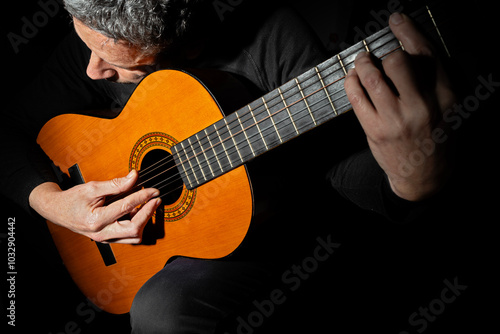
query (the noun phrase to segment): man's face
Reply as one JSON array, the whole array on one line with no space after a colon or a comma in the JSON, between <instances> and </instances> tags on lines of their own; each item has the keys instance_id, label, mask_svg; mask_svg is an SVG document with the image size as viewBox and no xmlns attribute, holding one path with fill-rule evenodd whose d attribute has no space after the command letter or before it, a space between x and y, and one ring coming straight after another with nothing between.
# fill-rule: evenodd
<instances>
[{"instance_id":1,"label":"man's face","mask_svg":"<svg viewBox=\"0 0 500 334\"><path fill-rule=\"evenodd\" d=\"M74 19L74 26L77 33L82 40L92 52L91 56L87 69L87 75L94 80L105 79L113 82L122 83L139 83L147 74L151 73L156 66L156 56L146 56L138 49L129 45L128 43L120 41L116 42L84 25L81 21Z\"/></svg>"}]
</instances>

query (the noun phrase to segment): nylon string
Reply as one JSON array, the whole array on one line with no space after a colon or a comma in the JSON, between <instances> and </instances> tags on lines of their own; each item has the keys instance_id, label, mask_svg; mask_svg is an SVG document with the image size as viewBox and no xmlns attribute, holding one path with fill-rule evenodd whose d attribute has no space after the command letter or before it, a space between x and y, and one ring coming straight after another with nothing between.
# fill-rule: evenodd
<instances>
[{"instance_id":1,"label":"nylon string","mask_svg":"<svg viewBox=\"0 0 500 334\"><path fill-rule=\"evenodd\" d=\"M344 79L347 76L343 75L331 83L323 86L319 89L288 105L285 105L286 99L318 83L318 81L314 81L312 84L302 87L293 86L286 90L282 91L283 97L278 95L267 101L267 108L263 103L255 107L253 111L255 111L259 108L264 107L264 110L253 114L256 116L266 114L261 120L257 121L243 129L234 133L230 129L236 129L236 127L229 128L229 125L238 121L237 127L240 127L240 123L247 121L254 116L247 112L241 119L227 123L226 127L219 130L223 130L227 129L228 137L214 144L210 144L208 136L216 131L211 132L199 141L199 145L202 150L199 154L192 151L194 155L180 162L183 164L187 161L192 159L203 153L207 150L211 149L229 139L233 139L235 145L227 150L217 153L214 149L214 156L209 159L205 159L206 166L211 163L210 160L217 159L219 154L226 154L227 159L230 160L228 155L230 150L238 150L237 146L243 142L247 142L247 146L251 146L252 144L262 140L260 137L252 142L251 138L257 136L261 133L276 126L276 129L279 134L279 129L284 129L285 127L278 128L279 124L290 119L288 118L276 122L272 125L264 129L258 129L258 133L245 138L245 140L238 142L234 141L234 137L243 131L247 131L251 127L256 126L260 123L281 112L295 104L303 101L307 98L321 91L325 91L325 97L308 105L313 106L326 100L328 101L319 107L320 108L331 106L330 98L340 93L341 95L331 101L333 103L346 97L345 90L341 89L327 95L328 90L326 88ZM141 178L141 182L135 185L131 191L136 191L142 188L146 183L180 165L177 164L150 177L144 180L145 176L167 164L173 162L174 158L171 156L160 160L144 169L139 171L139 175ZM152 187L160 190L182 179L178 173L177 174L164 179L156 183ZM327 75L323 76L320 74L339 63L334 63L322 70L318 72L324 80L331 76L335 76L339 73L343 73L343 67L348 68L354 62L352 61L345 64L338 69ZM376 48L370 51L372 54L389 43L394 42L395 38L393 35L388 41ZM364 49L363 44L359 43L360 45L343 58L349 57ZM286 106L271 114L269 109L282 103ZM194 167L190 168L191 176L196 172L195 167L199 166L198 170L202 170L202 163L196 163ZM370 43L372 43L383 38L392 33L388 28L387 31ZM401 46L399 46L377 58L381 59L401 48ZM161 197L165 196L185 186L181 185L160 196ZM302 83L306 83L310 79L315 77L318 73L314 72L311 76L303 79ZM209 147L205 149L202 148L202 140L206 139L205 144L208 143ZM347 103L337 108L340 110L351 105L348 101ZM299 118L294 120L298 121L304 117L311 117L309 113L305 113L305 115ZM220 166L223 173L229 165ZM298 114L308 109L307 107L295 112ZM327 117L331 117L330 114L316 120L318 122ZM248 154L240 158L245 161L246 158L253 154ZM284 95L290 92L292 93L288 97ZM270 105L274 100L278 100L278 102ZM246 120L242 120L244 116L249 116ZM109 201L111 201L120 196L116 196ZM335 56L327 60L328 61L336 57Z\"/></svg>"}]
</instances>

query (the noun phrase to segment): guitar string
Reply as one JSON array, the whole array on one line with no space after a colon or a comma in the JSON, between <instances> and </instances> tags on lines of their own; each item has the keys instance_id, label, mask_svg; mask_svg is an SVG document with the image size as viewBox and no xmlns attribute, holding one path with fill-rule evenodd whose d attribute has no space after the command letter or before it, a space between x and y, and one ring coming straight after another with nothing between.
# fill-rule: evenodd
<instances>
[{"instance_id":1,"label":"guitar string","mask_svg":"<svg viewBox=\"0 0 500 334\"><path fill-rule=\"evenodd\" d=\"M214 150L215 155L211 159L215 158L218 159L218 155L226 153L225 159L226 157L229 162L230 163L223 166L219 164L222 173L225 173L224 169L227 167L231 167L232 170L232 166L231 161L229 157L229 153L228 153L232 148L233 152L231 153L235 153L238 149L236 142L235 141L236 146L234 146L228 149L229 150L224 149L224 151L218 153ZM263 132L274 127L279 134L279 130L277 129L277 125L284 120L282 120L264 129L262 129L258 131ZM382 55L377 58L381 59L385 57L389 54L401 48L401 45L398 45L397 47ZM297 101L295 102L299 102L302 100L304 100L310 96L315 94L325 89L321 88L313 92L304 98ZM213 145L208 149L213 149L215 146L220 144L224 141L232 137L229 137ZM267 118L271 117L283 111L286 108L282 108L273 114L266 117ZM239 143L243 142L247 144L247 146L251 146L252 143L249 137L248 140L244 140ZM245 157L251 156L251 154L247 154L244 158L240 156L241 163L245 162L246 161ZM326 87L345 78L345 76L344 76L329 84L329 85L324 86ZM281 141L282 140L275 140L274 142L270 143L269 142L269 146L272 146L277 143ZM334 100L335 102L346 97L346 95L345 94ZM346 106L350 106L350 103L348 103L344 105L339 107L339 109L343 110ZM321 100L315 102L312 104L316 104L324 100L329 97L325 95L326 97L321 99ZM339 93L342 93L342 91L337 91L330 95L329 93L330 97ZM393 38L385 44L397 41L397 39ZM193 169L195 168L190 168L191 172L191 176L192 175L197 172ZM327 103L320 107L321 108L328 106L331 103ZM200 171L204 168L200 163L199 168L198 172L199 171ZM210 164L210 159L206 161L206 165ZM164 182L169 181L167 180L162 180L158 185ZM259 135L259 133L257 133L251 136L255 136L254 137ZM301 117L301 118L305 117L309 117L310 116L306 114L305 116ZM352 63L348 63L346 67L347 67ZM308 108L305 108L300 111L303 111L307 109ZM260 122L264 121L264 119L256 123L256 124ZM325 116L321 118L325 118L329 116ZM258 142L261 139L257 139ZM358 50L363 48L361 47L362 48L358 48ZM348 111L346 110L341 113ZM291 139L290 137L286 140ZM350 56L346 56L346 58L348 57ZM289 125L285 125L285 127L287 126ZM231 132L229 132L230 134L231 136ZM236 135L232 135L233 137ZM284 127L280 128L283 129ZM256 141L253 142L254 144ZM373 49L372 52L374 52ZM293 135L292 138L294 137ZM187 158L190 159L192 158ZM168 185L171 183L167 184Z\"/></svg>"},{"instance_id":2,"label":"guitar string","mask_svg":"<svg viewBox=\"0 0 500 334\"><path fill-rule=\"evenodd\" d=\"M235 130L235 126L234 128L226 127L235 122L237 121L232 121L229 123L227 123L225 128L221 128L222 131L227 130L226 132L222 134L225 134L229 133L229 137L219 142L212 145L209 149L213 148L214 146L218 145L227 140L231 138L231 139L236 136L234 135L233 135L231 130ZM279 104L283 103L283 100L285 100L291 96L291 95L287 97L282 99L275 104L265 107L264 104L259 105L255 107L255 110L259 109L257 108L266 107L263 111L256 114L254 112L254 115L258 116L262 114L268 113L268 109L269 109ZM158 161L158 162L154 164L143 170L144 171L143 175L147 174L163 166L164 165L155 166L162 161ZM210 135L215 133L215 131L214 131L210 133L209 133L198 142L199 147L201 148L205 145L203 144L209 143L210 139L209 137ZM368 43L373 43L385 37L391 33L392 32L388 29L385 33L373 41ZM355 53L364 48L364 46L358 45L360 46L356 48L354 52L345 56L344 59L349 57L353 55ZM189 160L193 158L196 158L200 153L194 155L190 158L188 157L186 152L181 152L188 158L185 160L181 162L184 163ZM303 82L308 82L306 81L317 76L313 73L312 75L304 79L303 78ZM249 126L248 128L257 124L267 119L271 115L267 115L267 116L268 117L264 116L265 118L256 123ZM391 40L388 41L380 46L379 48L385 46L386 44L394 41L393 36L392 36ZM342 67L340 67L340 69L331 73L330 75L336 75L337 73L342 71ZM280 97L276 96L271 98L271 100L265 102L269 103L276 99L278 99L279 101ZM168 160L164 164L169 163L172 161L173 157L169 157L164 159L164 160ZM295 87L291 87L291 88L287 90L282 92L284 94L285 92L289 92L291 91L295 89ZM314 82L314 83L310 85L303 88L301 89L304 90L317 83L317 81ZM301 90L297 91L292 91L292 95L298 94ZM425 23L429 23L432 24L432 23L431 19ZM343 67L348 67L352 62L350 63L346 63L348 64ZM205 139L207 139L205 143L201 142ZM374 52L378 49L375 49L370 52ZM328 75L322 79L326 79L329 75ZM321 73L325 70L322 70L318 72ZM236 120L240 122L241 122L242 119ZM277 113L281 112L283 110L279 110ZM299 102L303 99L299 99L301 100L295 102ZM248 114L243 115L247 117ZM252 117L250 114L249 119ZM247 120L243 120L244 123ZM220 139L220 134L218 134L218 135ZM192 149L192 152L194 152L194 149ZM239 127L240 124L236 125ZM218 130L220 129L216 129L216 131ZM382 57L379 58L383 58L383 55ZM262 132L264 131L259 130ZM332 65L333 66L337 64ZM424 10L423 8L422 11ZM319 66L322 64L318 65Z\"/></svg>"},{"instance_id":3,"label":"guitar string","mask_svg":"<svg viewBox=\"0 0 500 334\"><path fill-rule=\"evenodd\" d=\"M161 160L156 163L142 170L145 174L155 170L162 166L153 167L158 164ZM368 43L373 43L383 38L392 32L390 30L386 30L386 32L373 41ZM312 73L312 75L308 77L303 79L303 83L310 79L316 77L316 73ZM344 59L351 56L352 55L359 50L363 48L364 47L360 45L356 50L356 51L352 53L345 56ZM425 12L426 8L421 8L420 10L413 14L417 16L420 15L418 12ZM426 22L424 24L428 23L432 25L432 20L425 15ZM295 87L290 87L290 89L283 91L282 94L285 95L287 91L288 92L293 90L294 88ZM274 96L271 100L265 102L269 103L276 99L280 100L278 96ZM268 109L273 107L283 102L279 100L277 104L271 105ZM258 108L265 106L263 105L265 104L261 104L253 108L259 109ZM208 137L202 138L202 140L207 138L212 134L216 132L213 132L206 135ZM317 83L315 81L312 85L304 87L303 89L306 89L311 86ZM285 97L284 95L282 100L285 99L289 98L291 96ZM231 128L228 128L228 132L231 132ZM293 95L298 93L297 92L293 92L292 96ZM382 32L381 31L383 30L387 28L385 28L376 33ZM261 112L264 113L268 110L265 110ZM201 144L200 142L200 147L203 146L202 142ZM332 74L336 74L335 70ZM229 125L232 123L228 123L225 125ZM342 69L340 66L339 71ZM367 38L367 39L373 36L373 35ZM392 40L388 41L392 43ZM253 116L249 116L250 119ZM247 120L243 120L244 123ZM323 69L320 73L324 71ZM349 62L347 66L350 64ZM356 45L352 46L355 47ZM332 58L328 59L331 60ZM241 121L242 119L238 120ZM224 129L221 130L225 130L225 127ZM361 43L356 43L359 44ZM319 66L322 64L318 65ZM231 121L234 122L236 121Z\"/></svg>"},{"instance_id":4,"label":"guitar string","mask_svg":"<svg viewBox=\"0 0 500 334\"><path fill-rule=\"evenodd\" d=\"M285 108L282 108L272 114L267 114L267 110L259 113L261 114L266 113L267 117L260 120L252 124L243 130L247 132L249 128L256 126L264 121L270 117L275 115L285 110ZM346 77L342 76L337 79L331 83L319 89L308 95L304 98L301 98L293 103L294 104L298 103L315 94L318 92L323 90L329 86L334 84L340 81ZM171 155L170 157L163 159L165 160L164 164L156 166L152 169L147 171L140 176L143 176L155 170L156 170L164 165L172 162L173 158ZM233 138L242 132L240 131L237 133L232 134L232 136L213 144L212 146L207 149L212 149L221 144L225 141ZM206 164L210 163L210 160L217 159L218 155L229 152L229 150L217 153L215 152L214 156L204 162L208 163ZM159 175L166 172L171 168L178 167L175 165L166 170L159 173L149 179L143 181L143 183L148 182ZM248 142L247 140L248 146L257 141L251 141L252 137L259 136L259 132L248 137ZM338 98L336 98L331 102L336 102L342 99L346 96L344 94ZM294 90L293 95L297 94L300 92L297 87L289 89ZM340 90L328 95L332 98L333 96L341 93L341 90ZM312 106L319 102L321 102L329 97L326 97L322 99L310 105ZM287 119L281 120L275 123L276 127ZM184 163L190 159L196 158L194 157L189 157L180 163ZM338 74L338 72L343 70L340 69L332 73L333 75ZM273 126L260 130L260 132L264 132ZM305 108L298 111L297 114L308 109ZM352 62L351 62L344 66L349 67ZM238 149L234 146L229 149ZM269 108L272 108L278 104L275 104ZM311 85L304 88L304 89L313 86ZM229 130L225 133L229 133L231 129L227 129ZM307 113L305 117L310 117ZM244 141L239 141L241 142L235 144L237 145ZM199 144L201 148L203 144ZM144 184L140 184L137 186L141 186ZM341 109L345 106L343 106L338 109ZM299 121L302 117L296 120ZM288 107L292 106L291 103ZM329 76L325 76L326 79ZM317 82L313 83L317 85ZM256 111L257 109L260 107L256 107ZM203 166L199 169L204 168ZM202 153L201 151L198 155ZM194 169L192 169L194 174ZM168 179L164 180L167 181ZM283 129L283 127L280 128ZM283 102L278 102L281 103ZM278 131L279 133L279 128ZM326 92L325 95L326 96Z\"/></svg>"},{"instance_id":5,"label":"guitar string","mask_svg":"<svg viewBox=\"0 0 500 334\"><path fill-rule=\"evenodd\" d=\"M178 174L165 179L164 179L152 186L153 187L159 190L164 188L181 179L180 175ZM320 100L316 101L313 105L325 100L335 95L343 92L342 90L338 90L333 93L326 96ZM307 96L306 96L293 103L298 103L315 94L320 91L324 91L323 87L322 87ZM142 182L141 187L146 182L150 181L155 178L173 168L178 166L176 165L166 170L159 173L148 180ZM401 48L399 44L397 47L384 54L379 57L380 59L397 50ZM166 193L162 194L160 197L165 196L183 187L184 186L180 186ZM345 78L344 75L333 82L325 86L325 88L336 83ZM218 159L217 156L224 153L228 154L226 150L218 153L214 151L214 155L212 158ZM252 143L249 138L254 137L260 135L257 133L248 138L248 142L247 140L243 141L246 142L249 147ZM395 38L391 38L391 40L385 43L378 48L379 49L389 43L397 41ZM331 102L336 102L346 97L345 93L338 98L335 99ZM286 109L282 108L271 115L267 116L268 118L278 113ZM338 108L342 111L345 107L351 105L348 103ZM216 146L222 143L222 141L214 144L208 149L212 149ZM255 126L259 123L265 120L264 118L248 127ZM221 172L229 165L227 164L221 167ZM274 126L270 126L263 130L259 130L262 132L273 127ZM349 67L353 62L350 62L343 66ZM300 117L297 121L304 117L311 117L307 114L304 116ZM332 72L332 74L344 70L340 69L339 70ZM319 108L322 108L329 105L329 102L324 105ZM195 173L194 168L191 168L192 173L191 175ZM358 51L364 48L360 47L355 50ZM206 161L207 165L210 163L210 159ZM298 112L300 112L308 109L304 108ZM162 185L160 184L170 181L169 183ZM200 166L199 168L200 170L205 167ZM281 121L280 121L275 124L277 126ZM377 49L372 50L374 53ZM232 148L237 149L234 145ZM170 179L177 177L177 178L173 180ZM257 141L253 141L254 144ZM244 157L250 156L250 154ZM170 159L170 163L173 158ZM349 54L346 58L350 56ZM261 139L256 139L259 141ZM192 159L191 157L187 159ZM329 116L325 116L324 118ZM230 138L226 138L226 140Z\"/></svg>"},{"instance_id":6,"label":"guitar string","mask_svg":"<svg viewBox=\"0 0 500 334\"><path fill-rule=\"evenodd\" d=\"M300 92L320 83L320 80L317 79L317 72L301 82L308 84L302 87L292 87L282 92L284 99L283 99L277 94L270 99L266 101L267 107L263 104L254 106L253 113L253 117L248 110L238 119L230 121L223 127L209 133L193 144L190 148L196 144L202 147L209 143L210 139L210 135L216 134L219 140L218 142L213 144L208 149L215 147L223 142L233 138L242 132L232 133L236 130L241 129L241 123L245 123L255 117L263 116L263 118L247 126L244 130L247 130L268 119L278 113L285 110L287 108L282 108L273 114L269 114L272 108L279 105L283 105L284 101L295 95L300 94ZM327 75L323 75L322 78L326 81L331 76L336 76L344 72L340 65L338 69ZM305 100L302 97L287 105L288 109L297 103ZM340 63L335 63L327 68L319 71L320 74L339 64ZM344 77L341 76L329 85L324 86L324 88L336 83ZM353 54L346 56L346 58L363 49L362 47L358 47ZM308 83L311 78L316 78L312 85ZM349 68L352 62L347 62L344 67ZM184 163L193 158L194 156L181 161ZM285 97L285 92L291 92L291 95ZM183 154L187 156L187 152L179 152L179 155ZM331 96L340 93L340 90L330 95ZM229 134L229 137L222 139L220 138ZM307 109L298 110L298 114L302 111ZM236 123L238 123L237 126L230 127ZM277 100L278 103L270 104ZM371 52L375 52L379 49L375 49ZM387 43L380 46L384 47ZM387 42L395 42L391 40ZM322 88L314 92L314 93L322 89ZM245 116L249 116L245 120ZM220 131L217 135L216 131ZM246 109L245 107L239 110ZM313 94L309 94L308 97Z\"/></svg>"},{"instance_id":7,"label":"guitar string","mask_svg":"<svg viewBox=\"0 0 500 334\"><path fill-rule=\"evenodd\" d=\"M218 156L222 153L226 153L226 157L223 157L223 159L226 158L230 161L230 165L231 165L231 161L229 157L227 157L229 152L232 148L233 152L231 153L237 153L238 149L236 141L235 142L236 145L231 147L230 147L228 151L227 149L223 148L223 152L216 153L214 147L230 139L233 139L233 142L235 136L241 133L241 131L239 131L235 134L232 133L231 128L230 128L223 134L229 134L228 138L222 139L221 140L221 136L219 133L218 136L220 141L214 144L209 143L209 148L207 149L214 149L215 155L207 160L206 163L208 166L211 162L209 161L214 158L218 160ZM277 111L273 114L270 114L270 110L266 105L265 108L260 114L266 114L263 119L262 119L243 130L243 131L247 131L250 127L258 125L258 124L263 122L275 115L283 111L287 106ZM198 161L197 156L208 150L203 148L204 144L202 143L200 144L201 140L198 144L199 148L202 149L202 152L196 153L194 146L195 145L190 145L191 152L189 153L193 153L193 157L189 157L188 152L182 152L186 158L180 163L184 163L194 158L196 158ZM259 133L253 135L253 136L257 136L262 133L266 131L264 130L272 129L277 124L272 124L274 125L268 127L265 129L260 129L260 127L257 128L257 129ZM189 168L190 174L185 173L187 174L186 175L190 176L194 175L196 179L197 178L195 168L191 167ZM392 43L397 40L392 36L391 40L387 41L380 46L381 47L382 47L389 43ZM345 59L349 57L353 54L364 48L360 46L356 48L352 54L345 56ZM198 164L194 167L198 167L198 171L202 171L202 175L203 173L203 166L197 166L202 164ZM306 98L316 93L320 90L322 90L321 87L320 89L312 93L306 97ZM302 99L298 99L300 100L293 102L296 103L307 99L304 98ZM342 96L338 99L334 100L334 102L335 102L340 99L344 98L344 96ZM394 50L392 50L388 53L394 52L395 50L401 48L398 46L399 47ZM382 58L386 56L387 55L385 54L381 56L378 58ZM283 103L283 99L277 103L278 104L279 104ZM370 52L374 53L378 50L375 49ZM298 86L299 92L303 90L300 86L299 88ZM349 67L350 63L346 63L348 64L347 65L343 67ZM333 73L334 75L337 72L341 71L340 68L339 70ZM343 77L342 77L337 80L337 81L343 79ZM316 81L310 86L311 86L317 83ZM332 96L340 92L335 92ZM226 168L221 168L221 172L222 171ZM220 130L224 131L226 129L224 128ZM309 79L304 79L304 83L307 80ZM306 109L304 109L299 111L299 113L304 110ZM276 129L278 133L279 136L279 132L278 129ZM239 159L244 163L243 159ZM208 138L207 141L210 141L210 138ZM294 92L295 95L298 92ZM257 108L254 110L258 110L258 106ZM265 139L263 142L266 143ZM277 96L275 97L279 99ZM387 35L387 32L386 34L383 35ZM374 42L369 42L372 43ZM257 115L259 114L258 112ZM235 129L234 127L233 130ZM179 156L180 158L180 153ZM274 123L274 119L273 122Z\"/></svg>"},{"instance_id":8,"label":"guitar string","mask_svg":"<svg viewBox=\"0 0 500 334\"><path fill-rule=\"evenodd\" d=\"M229 159L228 155L236 152L240 149L238 147L245 148L245 146L241 147L239 144L243 143L249 146L256 143L262 140L258 137L257 140L252 141L253 137L259 136L259 135L267 130L275 128L278 133L282 130L291 125L286 125L278 129L278 126L283 122L290 121L286 118L279 121L274 122L274 124L269 126L266 128L259 129L259 132L254 134L239 142L234 141L235 145L231 146L229 149L225 149L220 152L215 152L215 155L204 161L207 166L211 163L210 160L217 159L221 155L226 154L225 158ZM203 151L214 149L217 145L221 145L225 141L232 139L238 135L243 131L248 131L249 128L255 126L284 111L287 107L278 110L271 114L267 109L260 114L267 114L264 118L252 124L243 130L236 133L232 133L231 128L225 133L230 135L226 138L214 144L210 147ZM345 76L341 76L330 84L323 86L304 97L294 102L293 104L301 102L321 91L326 96L319 100L309 104L310 107L314 106L318 103L339 94L342 94L342 90L338 90L332 93L328 92L328 97L324 89L336 83L337 83L345 78ZM388 54L393 52L402 47L399 44L397 47L382 55L378 58L383 58ZM307 118L311 117L309 113L304 113L306 114L298 118L293 119L298 122L303 118L307 117ZM332 99L332 102L337 102L343 99L347 96L345 95L340 95L340 97ZM297 115L304 111L308 110L307 106L306 108L301 109L296 112ZM201 163L197 165L199 171L204 168L203 163ZM195 158L195 156L189 157L185 160L181 162L184 163L189 160ZM195 168L190 168L192 173L190 175L196 174ZM270 147L279 142L278 140L272 143L268 143ZM345 105L336 107L342 110L347 106ZM196 153L193 148L192 153L199 155L205 152ZM344 66L348 68L352 63L351 61ZM332 104L327 104L320 107L323 108L330 105L330 109ZM224 165L221 169L222 171L229 165ZM293 94L297 94L301 91L297 89L299 88L294 88L298 90ZM318 83L317 81L312 85L306 87L312 86ZM198 144L201 149L202 145ZM389 42L393 42L396 40L392 40ZM242 158L239 160L247 160ZM249 156L250 155L246 155L245 158ZM291 104L286 107L292 106ZM362 48L358 48L359 51ZM279 104L283 104L280 101ZM377 51L373 50L372 52ZM300 128L303 129L304 127Z\"/></svg>"},{"instance_id":9,"label":"guitar string","mask_svg":"<svg viewBox=\"0 0 500 334\"><path fill-rule=\"evenodd\" d=\"M426 12L426 8L421 8L412 15L417 17L418 20L418 14L419 16L421 11L422 12L426 13L421 17L424 17L426 21L421 23L422 24L430 24L433 30L437 30L436 29L432 24L432 19L427 16ZM384 34L380 36L376 39L368 43L373 43L377 41L390 34L391 32L390 30L386 30ZM352 56L353 54L357 52L357 50L360 50L364 48L364 46L360 44L361 42L358 43L360 45L355 52L354 52L343 57L346 58ZM308 77L303 79L303 83L310 79L316 76L316 73L312 73L312 75ZM280 99L277 95L270 100L265 102L269 103L275 99ZM384 28L379 31L371 36L367 37L368 40L370 38L387 28ZM282 92L284 94L287 92L291 91L295 88L291 86L291 88ZM261 104L254 107L256 109L264 106L264 104ZM275 104L268 108L271 108L278 104L282 103L281 101L277 101L279 102ZM214 133L216 131L209 133L208 132L207 137ZM286 99L290 97L291 96L285 97L284 95L285 99ZM335 56L329 59L330 60L336 57ZM341 72L341 66L338 71ZM260 100L260 99L257 100L253 102L261 101ZM305 89L309 87L309 86L302 88ZM291 95L298 94L295 92ZM249 118L253 117L250 114ZM262 112L264 113L267 111L265 110ZM231 123L226 124L230 126ZM392 43L392 40L388 41ZM335 72L331 73L335 75ZM244 123L247 120L243 120ZM354 46L352 47L356 46L358 45L352 45ZM201 139L206 139L206 137L204 138ZM150 166L148 167L152 167L154 166ZM225 127L224 129L221 130L225 130ZM145 168L144 171L146 171ZM319 66L322 64L318 65ZM241 118L240 121L242 120Z\"/></svg>"},{"instance_id":10,"label":"guitar string","mask_svg":"<svg viewBox=\"0 0 500 334\"><path fill-rule=\"evenodd\" d=\"M151 186L159 190L169 186L173 183L177 181L182 178L178 175L174 175L170 177L162 180L156 184ZM245 145L245 143L249 146L257 141L259 141L262 139L257 138L257 140L252 142L253 141L247 140L242 141ZM180 186L168 192L161 195L160 197L165 196L183 187L184 186ZM351 108L349 102L339 107L340 111L347 107ZM231 163L221 166L221 170L223 173L226 168L231 167ZM315 104L322 102L329 98L325 96L325 97L321 99L314 103ZM322 121L324 119L329 117L331 115L327 115L319 118L318 117L318 121ZM319 108L329 107L330 102L328 101ZM224 154L228 155L227 150L219 153L216 152L217 155ZM250 153L241 158L244 159L253 155ZM334 101L337 101L346 97L345 93L344 95ZM269 143L269 147L276 143L280 141L278 140L272 143ZM275 127L270 125L269 127L261 131L263 132L268 129ZM306 114L297 120L306 117L311 117ZM393 52L401 47L399 46L391 52ZM345 76L337 80L339 81L345 78ZM192 173L195 174L194 168L192 168ZM317 91L312 94L324 89L322 88ZM253 137L258 136L258 134L254 134ZM306 108L301 110L303 111L308 109ZM347 110L340 112L343 113L347 111ZM177 178L173 180L170 179L177 177ZM207 165L211 162L207 161ZM276 125L277 127L279 122L277 122ZM336 94L337 92L329 96ZM166 184L162 183L169 182ZM299 130L303 128L298 128ZM200 169L205 167L200 167ZM279 128L283 129L284 127ZM304 128L308 128L307 126ZM217 143L217 145L221 143Z\"/></svg>"},{"instance_id":11,"label":"guitar string","mask_svg":"<svg viewBox=\"0 0 500 334\"><path fill-rule=\"evenodd\" d=\"M162 165L158 166L157 165L162 161L159 161L154 164L143 170L141 170L145 172L140 176L143 176L157 169ZM280 112L281 112L286 108L282 108L271 115L272 114L268 113L269 115L265 118L249 126L245 129L245 131L249 128L253 126L257 126L258 123L262 122L268 118L273 116ZM142 182L134 187L135 189L139 188L143 186L145 182L151 181L152 179L157 177L167 171L167 170L156 175L149 179ZM395 41L396 40L394 36L391 36L389 41L386 42L379 47L373 50L371 50L372 53L375 52L387 44ZM344 56L344 59L350 57L364 48L364 46L360 45L358 46L360 47L355 48L352 53L348 54L349 55ZM384 37L385 37L392 32L389 30L370 43L373 43L380 40ZM301 102L311 95L315 94L321 90L325 90L324 89L323 87L310 94L306 97L294 102L295 103ZM332 75L336 75L339 72L343 71L342 67L340 67L340 69L334 71L323 78L324 79ZM211 158L219 159L216 156L222 153L226 153L227 156L229 150L217 153L214 149L214 157ZM175 175L161 181L152 187L156 187L157 185L161 185L162 183L166 182L173 177L175 177ZM383 55L379 57L380 59L384 57L388 54L393 52L402 47L398 45L398 47ZM325 88L345 78L345 76L344 76L325 86ZM228 128L228 132L230 133L230 137L229 137L223 140L225 140L229 140L227 139L232 138L238 134L231 134L230 128ZM209 149L213 149L216 146L222 143L223 141L222 139L221 141L212 145ZM320 72L321 73L325 71L338 64L334 64L318 72ZM281 93L288 92L289 92L298 88L299 87L291 87L291 88ZM345 94L331 102L335 102L346 97L346 95ZM173 182L177 181L180 178L176 178L178 179L173 181L167 184L160 187L159 188L161 189L169 185ZM315 74L312 74L311 76L305 79L303 79L303 83L315 76ZM328 96L332 97L332 96L342 92L343 91L339 90ZM302 90L306 89L311 86L317 84L316 80L314 83L310 85L303 88L302 89ZM265 102L269 103L275 99L279 99L277 95L270 100ZM315 104L319 102L323 101L329 97L325 95L326 97L314 103ZM280 100L279 102L265 109L270 108L282 103ZM171 155L168 159L167 163L172 162L173 158ZM343 66L346 68L354 62L349 62ZM351 104L347 103L347 104L340 107L338 108L341 109L341 110L347 106ZM287 98L298 93L299 92L298 90L293 92L293 94L288 97ZM263 130L259 130L262 132L273 127L274 126L271 126ZM322 108L329 105L329 103L325 104L319 108ZM264 104L263 104L256 107L255 108L257 109L264 106ZM247 142L249 147L253 143L249 141L248 141ZM192 173L191 175L195 173L194 168L191 168ZM260 114L265 113L267 113L267 110L263 110ZM234 146L229 149L233 149L237 150L238 148ZM222 171L229 165L225 165L221 170ZM205 162L208 164L210 163L209 159ZM305 108L298 112L300 112L305 110L308 108ZM205 167L200 166L199 168L200 170ZM275 124L277 126L281 121L280 121ZM169 168L170 169L174 167L177 167L177 165L174 166ZM161 195L163 196L168 194L171 192ZM303 117L309 117L307 114ZM184 163L188 160L185 160L181 163ZM356 47L358 43L352 47ZM187 159L191 159L196 156L192 156L194 157L189 158ZM249 156L250 155L246 155L245 158ZM177 188L181 188L184 186L181 186ZM330 60L334 58L335 57L328 59ZM281 127L282 130L285 127ZM259 134L256 134L252 136L255 136ZM200 145L199 143L200 147L202 147L201 143ZM177 176L179 176L178 173ZM428 22L431 23L433 22ZM225 129L220 129L223 130ZM229 156L228 159L229 161Z\"/></svg>"}]
</instances>

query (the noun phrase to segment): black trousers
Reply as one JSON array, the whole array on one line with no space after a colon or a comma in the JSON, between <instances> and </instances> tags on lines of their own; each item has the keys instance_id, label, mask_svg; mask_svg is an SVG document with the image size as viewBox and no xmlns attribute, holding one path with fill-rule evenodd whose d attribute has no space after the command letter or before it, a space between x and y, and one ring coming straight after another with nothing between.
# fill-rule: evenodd
<instances>
[{"instance_id":1,"label":"black trousers","mask_svg":"<svg viewBox=\"0 0 500 334\"><path fill-rule=\"evenodd\" d=\"M136 334L145 333L206 333L225 332L234 333L237 329L233 320L240 312L250 305L257 291L263 287L270 278L272 270L269 265L258 262L226 259L216 260L204 260L179 257L172 261L144 284L135 297L130 313L131 317L132 333Z\"/></svg>"}]
</instances>

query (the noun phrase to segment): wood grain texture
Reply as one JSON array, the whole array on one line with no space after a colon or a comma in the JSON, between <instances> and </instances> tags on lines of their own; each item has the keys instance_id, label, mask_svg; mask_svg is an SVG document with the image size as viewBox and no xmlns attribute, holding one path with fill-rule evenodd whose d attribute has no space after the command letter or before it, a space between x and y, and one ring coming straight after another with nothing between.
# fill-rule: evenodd
<instances>
[{"instance_id":1,"label":"wood grain texture","mask_svg":"<svg viewBox=\"0 0 500 334\"><path fill-rule=\"evenodd\" d=\"M108 312L117 314L128 312L135 294L145 282L165 265L169 258L179 255L200 258L219 258L228 255L238 247L247 233L253 211L253 202L251 188L245 167L241 166L222 176L197 188L194 203L188 214L180 220L164 223L164 235L153 245L111 245L117 263L106 268L94 242L88 238L74 233L65 228L48 223L53 239L70 274L83 293L99 307ZM77 162L85 182L107 180L128 174L130 156L135 143L144 135L153 132L160 132L168 134L179 142L222 118L221 111L211 95L195 78L183 72L171 70L166 70L153 73L144 79L134 93L121 113L115 119L106 119L70 114L59 116L49 121L40 132L38 142L47 154L64 173ZM163 221L156 219L156 224ZM175 206L177 202L168 205Z\"/></svg>"}]
</instances>

